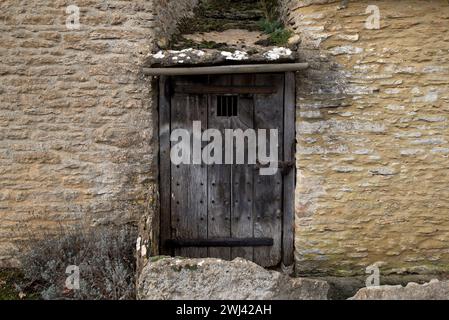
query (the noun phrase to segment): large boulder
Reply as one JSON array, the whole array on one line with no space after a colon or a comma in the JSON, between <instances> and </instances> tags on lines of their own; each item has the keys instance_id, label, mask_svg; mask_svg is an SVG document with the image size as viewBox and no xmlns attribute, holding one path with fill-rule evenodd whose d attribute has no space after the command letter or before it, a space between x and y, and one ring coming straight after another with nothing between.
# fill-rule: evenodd
<instances>
[{"instance_id":1,"label":"large boulder","mask_svg":"<svg viewBox=\"0 0 449 320\"><path fill-rule=\"evenodd\" d=\"M148 262L140 274L138 282L138 298L143 300L166 299L222 300L258 300L263 299L272 300L276 299L303 300L326 300L329 287L326 281L300 278L292 278L279 272L267 270L252 262L239 258L232 261L225 261L213 258L195 259L173 258L165 257L158 260Z\"/></svg>"},{"instance_id":2,"label":"large boulder","mask_svg":"<svg viewBox=\"0 0 449 320\"><path fill-rule=\"evenodd\" d=\"M352 300L449 300L449 281L445 281L431 280L430 282L422 285L415 283L409 283L404 287L400 285L394 286L387 286L389 285L382 286L363 288L358 291L354 297L350 298Z\"/></svg>"}]
</instances>

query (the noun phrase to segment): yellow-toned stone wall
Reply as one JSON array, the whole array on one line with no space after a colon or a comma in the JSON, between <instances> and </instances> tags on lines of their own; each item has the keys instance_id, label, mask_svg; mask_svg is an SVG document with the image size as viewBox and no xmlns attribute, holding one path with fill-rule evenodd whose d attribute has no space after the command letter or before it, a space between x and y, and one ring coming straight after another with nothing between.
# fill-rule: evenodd
<instances>
[{"instance_id":1,"label":"yellow-toned stone wall","mask_svg":"<svg viewBox=\"0 0 449 320\"><path fill-rule=\"evenodd\" d=\"M300 60L310 62L310 69L297 75L297 143L296 236L295 247L296 269L299 274L317 273L341 275L364 274L367 266L376 262L380 267L381 274L414 272L431 273L449 269L449 4L446 0L424 1L349 1L346 8L341 7L341 1L283 1L286 23L301 39L299 50ZM376 5L380 13L380 29L367 29L365 24L374 14L370 5Z\"/></svg>"},{"instance_id":2,"label":"yellow-toned stone wall","mask_svg":"<svg viewBox=\"0 0 449 320\"><path fill-rule=\"evenodd\" d=\"M73 1L53 0L24 1L2 0L0 6L0 265L15 265L24 241L55 232L69 226L120 225L126 223L135 223L147 206L150 188L154 183L154 155L151 143L154 138L154 112L151 107L151 81L140 74L140 64L148 53L154 37L155 18L152 1L104 1L82 0ZM68 5L77 5L80 9L80 29L67 29L66 20L70 15L66 12Z\"/></svg>"}]
</instances>

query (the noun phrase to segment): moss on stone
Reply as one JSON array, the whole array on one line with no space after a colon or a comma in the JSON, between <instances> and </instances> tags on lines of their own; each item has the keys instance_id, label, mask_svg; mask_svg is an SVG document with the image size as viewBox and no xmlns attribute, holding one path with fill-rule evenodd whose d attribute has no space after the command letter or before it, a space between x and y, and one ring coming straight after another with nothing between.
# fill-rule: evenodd
<instances>
[{"instance_id":1,"label":"moss on stone","mask_svg":"<svg viewBox=\"0 0 449 320\"><path fill-rule=\"evenodd\" d=\"M153 263L166 258L169 258L169 256L161 255L157 256L154 256L150 257L149 261Z\"/></svg>"},{"instance_id":2,"label":"moss on stone","mask_svg":"<svg viewBox=\"0 0 449 320\"><path fill-rule=\"evenodd\" d=\"M198 270L198 266L196 265L185 265L184 268L190 271L194 271Z\"/></svg>"},{"instance_id":3,"label":"moss on stone","mask_svg":"<svg viewBox=\"0 0 449 320\"><path fill-rule=\"evenodd\" d=\"M189 264L185 264L187 265L173 265L171 266L172 270L176 272L180 272L184 269L190 271L194 271L198 270L198 266L194 264L193 265Z\"/></svg>"}]
</instances>

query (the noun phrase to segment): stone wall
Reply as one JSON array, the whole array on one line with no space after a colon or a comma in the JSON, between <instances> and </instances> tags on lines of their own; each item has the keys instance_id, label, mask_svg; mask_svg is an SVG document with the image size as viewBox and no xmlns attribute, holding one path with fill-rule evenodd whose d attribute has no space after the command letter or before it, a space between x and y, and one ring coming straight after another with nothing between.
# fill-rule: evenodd
<instances>
[{"instance_id":1,"label":"stone wall","mask_svg":"<svg viewBox=\"0 0 449 320\"><path fill-rule=\"evenodd\" d=\"M412 272L423 273L449 270L449 147L448 113L449 91L449 5L447 1L350 1L347 8L339 8L341 1L316 1L284 1L284 16L288 24L301 38L299 58L310 63L310 69L298 75L297 82L297 159L296 222L296 267L299 274L317 273L341 275L364 274L367 266L377 262L382 274ZM377 5L380 10L380 30L365 29L365 23L373 13L366 13L368 5Z\"/></svg>"},{"instance_id":2,"label":"stone wall","mask_svg":"<svg viewBox=\"0 0 449 320\"><path fill-rule=\"evenodd\" d=\"M21 241L54 232L64 226L82 225L88 227L96 225L134 223L146 208L150 196L149 191L155 181L153 140L154 113L151 107L151 82L139 74L141 62L149 51L154 37L154 8L151 1L104 1L82 0L73 1L47 0L28 1L4 0L0 4L0 155L0 265L15 265ZM66 27L66 6L76 4L80 9L80 30L71 30Z\"/></svg>"}]
</instances>

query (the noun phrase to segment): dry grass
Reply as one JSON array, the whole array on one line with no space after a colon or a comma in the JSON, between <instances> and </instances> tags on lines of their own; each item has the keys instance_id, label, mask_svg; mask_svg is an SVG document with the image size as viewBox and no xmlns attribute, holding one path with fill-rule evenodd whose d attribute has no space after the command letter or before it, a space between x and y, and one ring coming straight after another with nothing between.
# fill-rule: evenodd
<instances>
[{"instance_id":1,"label":"dry grass","mask_svg":"<svg viewBox=\"0 0 449 320\"><path fill-rule=\"evenodd\" d=\"M55 236L50 236L45 239L31 242L27 251L21 258L22 270L26 281L24 289L31 288L44 299L87 299L91 300L106 299L116 300L123 299L135 299L135 260L134 253L136 233L134 228L128 227L121 230L109 229L100 229L78 232L64 232ZM67 277L66 268L70 265L78 266L80 271L80 290L70 290L65 287L65 282Z\"/></svg>"}]
</instances>

